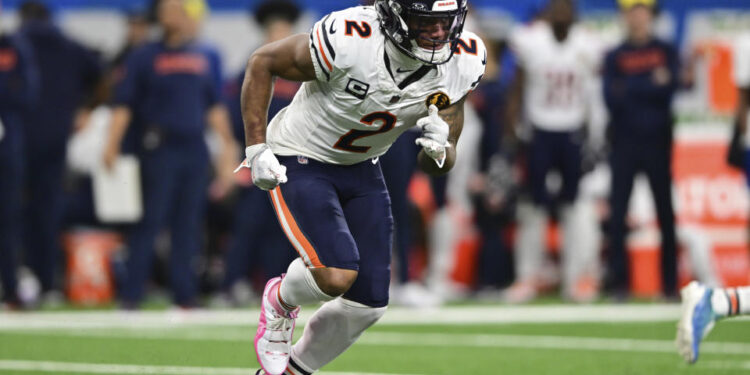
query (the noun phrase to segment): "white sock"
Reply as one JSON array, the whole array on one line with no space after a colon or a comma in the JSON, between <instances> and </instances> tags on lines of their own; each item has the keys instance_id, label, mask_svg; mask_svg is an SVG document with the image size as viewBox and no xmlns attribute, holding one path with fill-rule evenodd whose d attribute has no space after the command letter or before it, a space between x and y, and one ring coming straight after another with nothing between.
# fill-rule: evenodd
<instances>
[{"instance_id":1,"label":"white sock","mask_svg":"<svg viewBox=\"0 0 750 375\"><path fill-rule=\"evenodd\" d=\"M545 242L544 242L547 220L547 213L545 209L541 208L530 202L519 204L518 212L519 220L519 227L516 242L515 261L515 265L517 280L526 282L536 280L544 262L545 254Z\"/></svg>"},{"instance_id":2,"label":"white sock","mask_svg":"<svg viewBox=\"0 0 750 375\"><path fill-rule=\"evenodd\" d=\"M714 289L711 301L714 313L720 318L738 315L745 315L750 314L750 286L745 286L745 287L717 289Z\"/></svg>"},{"instance_id":3,"label":"white sock","mask_svg":"<svg viewBox=\"0 0 750 375\"><path fill-rule=\"evenodd\" d=\"M332 361L350 347L361 335L364 331L375 323L386 312L386 307L374 308L341 298L326 303L318 309L308 322L301 337L293 347L289 367L295 375L302 375L312 373Z\"/></svg>"},{"instance_id":4,"label":"white sock","mask_svg":"<svg viewBox=\"0 0 750 375\"><path fill-rule=\"evenodd\" d=\"M291 310L301 305L319 302L329 301L335 298L324 293L318 286L311 272L304 263L301 258L296 258L289 266L286 275L283 279L280 286L279 295L281 299L280 303L283 307Z\"/></svg>"}]
</instances>

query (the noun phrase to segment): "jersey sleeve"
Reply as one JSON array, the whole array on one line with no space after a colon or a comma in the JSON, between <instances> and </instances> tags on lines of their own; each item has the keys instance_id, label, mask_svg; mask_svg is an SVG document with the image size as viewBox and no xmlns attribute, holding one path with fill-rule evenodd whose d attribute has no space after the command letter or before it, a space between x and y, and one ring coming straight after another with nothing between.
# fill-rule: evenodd
<instances>
[{"instance_id":1,"label":"jersey sleeve","mask_svg":"<svg viewBox=\"0 0 750 375\"><path fill-rule=\"evenodd\" d=\"M458 79L453 80L453 84L450 90L450 95L452 102L459 100L475 89L480 82L484 74L487 60L487 51L483 42L476 34L469 32L464 32L458 44L453 58L458 59Z\"/></svg>"},{"instance_id":2,"label":"jersey sleeve","mask_svg":"<svg viewBox=\"0 0 750 375\"><path fill-rule=\"evenodd\" d=\"M582 30L583 36L581 40L582 45L581 45L580 49L583 53L585 57L585 62L590 74L597 76L599 75L602 69L606 52L602 40L594 33L586 29Z\"/></svg>"},{"instance_id":3,"label":"jersey sleeve","mask_svg":"<svg viewBox=\"0 0 750 375\"><path fill-rule=\"evenodd\" d=\"M733 74L735 83L738 87L745 88L750 87L750 34L745 34L737 40L735 47L734 60L734 70Z\"/></svg>"},{"instance_id":4,"label":"jersey sleeve","mask_svg":"<svg viewBox=\"0 0 750 375\"><path fill-rule=\"evenodd\" d=\"M310 33L310 48L317 79L321 81L329 82L343 76L348 69L361 64L365 56L371 56L377 38L372 37L378 33L378 24L377 15L372 7L353 7L340 11L334 12L324 17L314 25Z\"/></svg>"},{"instance_id":5,"label":"jersey sleeve","mask_svg":"<svg viewBox=\"0 0 750 375\"><path fill-rule=\"evenodd\" d=\"M310 33L310 47L314 69L318 80L328 82L333 74L336 61L337 52L339 41L336 37L338 31L336 28L336 19L332 13L315 23Z\"/></svg>"},{"instance_id":6,"label":"jersey sleeve","mask_svg":"<svg viewBox=\"0 0 750 375\"><path fill-rule=\"evenodd\" d=\"M519 26L512 31L509 40L509 47L513 54L519 66L526 66L529 59L529 31L528 26Z\"/></svg>"}]
</instances>

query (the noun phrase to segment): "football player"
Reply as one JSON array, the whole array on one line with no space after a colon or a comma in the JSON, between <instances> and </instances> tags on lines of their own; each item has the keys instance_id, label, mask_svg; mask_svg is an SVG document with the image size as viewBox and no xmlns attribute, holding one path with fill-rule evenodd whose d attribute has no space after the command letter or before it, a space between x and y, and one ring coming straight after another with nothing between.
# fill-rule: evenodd
<instances>
[{"instance_id":1,"label":"football player","mask_svg":"<svg viewBox=\"0 0 750 375\"><path fill-rule=\"evenodd\" d=\"M516 256L517 282L506 292L506 300L513 302L525 302L535 296L544 254L542 241L547 219L547 213L551 206L559 207L562 231L563 295L580 302L590 301L596 294L589 271L596 264L596 245L583 236L594 223L581 214L581 205L577 203L579 181L581 177L583 136L588 122L601 55L597 40L582 26L576 23L576 10L573 0L549 0L539 20L515 30L510 39L510 46L517 59L516 83L512 86L508 105L510 126L522 123L530 125L531 139L528 154L528 181L534 205L524 204L519 207L519 220L520 226ZM547 177L553 169L559 172L562 182L558 193L554 194L547 189Z\"/></svg>"},{"instance_id":2,"label":"football player","mask_svg":"<svg viewBox=\"0 0 750 375\"><path fill-rule=\"evenodd\" d=\"M698 359L701 340L712 330L715 322L727 317L750 314L750 286L722 289L717 288L713 289L696 282L692 282L681 290L682 304L682 316L678 324L677 337L678 351L688 363L695 363ZM738 38L734 58L734 80L738 88L739 104L737 110L737 125L741 134L743 134L747 160L750 160L750 134L747 130L747 124L750 107L750 34L746 33ZM750 181L750 169L746 173Z\"/></svg>"},{"instance_id":3,"label":"football player","mask_svg":"<svg viewBox=\"0 0 750 375\"><path fill-rule=\"evenodd\" d=\"M355 7L329 14L316 23L309 34L296 35L258 49L249 60L241 93L246 135L246 159L241 166L251 168L254 185L269 191L279 222L300 256L292 262L285 275L269 280L264 291L259 324L255 339L255 351L262 368L257 374L311 374L330 362L352 345L366 328L375 323L385 312L388 301L392 228L393 224L389 199L378 161L400 134L416 124L423 132L415 142L423 147L418 157L419 168L432 175L446 174L455 163L456 145L462 129L465 97L480 82L486 59L484 45L476 35L463 29L467 8L467 0L378 0L374 6ZM293 101L266 126L268 107L275 77L304 82ZM292 347L292 335L300 304L326 302L312 316L301 339Z\"/></svg>"},{"instance_id":4,"label":"football player","mask_svg":"<svg viewBox=\"0 0 750 375\"><path fill-rule=\"evenodd\" d=\"M750 314L750 286L746 286L734 288L710 288L697 282L693 281L681 290L682 304L682 314L677 327L677 337L676 342L679 354L690 364L694 363L698 360L701 341L708 335L717 321L730 317Z\"/></svg>"}]
</instances>

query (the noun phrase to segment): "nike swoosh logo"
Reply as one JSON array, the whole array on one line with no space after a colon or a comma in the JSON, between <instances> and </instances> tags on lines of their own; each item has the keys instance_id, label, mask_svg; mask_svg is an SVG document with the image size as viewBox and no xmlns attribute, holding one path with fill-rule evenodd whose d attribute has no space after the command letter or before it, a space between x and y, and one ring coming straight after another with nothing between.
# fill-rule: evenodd
<instances>
[{"instance_id":1,"label":"nike swoosh logo","mask_svg":"<svg viewBox=\"0 0 750 375\"><path fill-rule=\"evenodd\" d=\"M337 30L334 28L335 24L335 18L331 23L329 30L330 35L331 34L335 34Z\"/></svg>"},{"instance_id":2,"label":"nike swoosh logo","mask_svg":"<svg viewBox=\"0 0 750 375\"><path fill-rule=\"evenodd\" d=\"M397 68L397 73L401 73L410 72L414 70L402 70L401 68Z\"/></svg>"}]
</instances>

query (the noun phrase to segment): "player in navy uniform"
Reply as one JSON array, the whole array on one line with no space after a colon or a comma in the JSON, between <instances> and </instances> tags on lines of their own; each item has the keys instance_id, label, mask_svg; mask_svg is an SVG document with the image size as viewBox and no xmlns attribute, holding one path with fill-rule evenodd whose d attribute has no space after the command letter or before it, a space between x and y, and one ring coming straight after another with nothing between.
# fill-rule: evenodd
<instances>
[{"instance_id":1,"label":"player in navy uniform","mask_svg":"<svg viewBox=\"0 0 750 375\"><path fill-rule=\"evenodd\" d=\"M517 280L505 295L508 301L523 302L536 296L538 286L545 276L540 272L544 255L544 233L549 212L555 209L559 213L562 235L561 267L563 296L578 301L589 301L597 295L594 287L585 287L596 262L596 245L585 241L581 236L589 223L579 204L578 193L582 170L582 151L584 136L592 111L592 89L599 71L600 57L597 39L582 25L576 22L576 9L574 0L549 0L541 18L512 32L510 44L518 63L515 80L509 98L510 125L515 126L523 120L532 129L528 155L528 183L534 205L520 203L518 209L519 227L515 259ZM558 192L551 192L546 181L553 171L559 172L561 182Z\"/></svg>"},{"instance_id":2,"label":"player in navy uniform","mask_svg":"<svg viewBox=\"0 0 750 375\"><path fill-rule=\"evenodd\" d=\"M310 34L296 35L258 49L249 60L243 87L242 103L246 134L246 158L242 165L251 168L254 184L270 193L280 224L301 257L292 262L285 276L271 279L264 290L260 321L255 340L256 355L263 369L258 374L311 374L342 354L363 332L383 315L388 301L392 224L390 201L377 160L404 131L417 124L423 133L415 142L423 147L417 159L421 169L432 175L446 174L455 163L455 146L462 130L464 97L478 84L484 71L485 50L482 41L475 34L462 30L467 8L466 0L419 1L393 0L331 13L315 24ZM266 128L267 112L275 77L305 82L289 107L282 110ZM327 302L312 316L301 339L292 347L292 333L300 304Z\"/></svg>"},{"instance_id":3,"label":"player in navy uniform","mask_svg":"<svg viewBox=\"0 0 750 375\"><path fill-rule=\"evenodd\" d=\"M712 288L694 281L681 289L682 309L682 315L677 327L677 341L678 353L689 363L694 363L699 359L700 345L703 340L711 331L716 323L732 317L750 315L750 286L746 285L733 288ZM750 185L750 132L748 132L748 123L750 116L750 30L737 37L734 51L733 74L734 82L738 89L738 102L735 125L738 129L745 152L745 173Z\"/></svg>"},{"instance_id":4,"label":"player in navy uniform","mask_svg":"<svg viewBox=\"0 0 750 375\"><path fill-rule=\"evenodd\" d=\"M20 36L4 34L0 30L0 285L3 291L1 303L13 308L20 307L20 301L17 295L17 252L19 245L21 228L18 219L20 215L24 172L23 163L23 115L32 108L38 93L38 74L30 47Z\"/></svg>"},{"instance_id":5,"label":"player in navy uniform","mask_svg":"<svg viewBox=\"0 0 750 375\"><path fill-rule=\"evenodd\" d=\"M647 175L653 194L661 235L661 259L662 291L665 296L675 296L677 289L677 275L675 221L672 200L671 158L673 117L671 107L672 99L679 84L679 63L677 53L671 45L654 37L652 29L655 0L620 0L628 30L628 37L625 42L607 54L604 66L604 88L606 103L610 113L612 189L610 197L611 214L610 229L611 254L609 259L610 289L621 295L626 295L629 282L628 262L625 249L626 219L628 204L635 176L640 171Z\"/></svg>"},{"instance_id":6,"label":"player in navy uniform","mask_svg":"<svg viewBox=\"0 0 750 375\"><path fill-rule=\"evenodd\" d=\"M154 240L162 228L167 225L171 228L170 279L174 304L183 307L195 306L197 289L193 264L200 248L200 233L210 168L208 151L204 139L205 123L209 124L222 139L223 160L236 159L236 147L232 138L225 107L219 102L210 58L202 47L192 42L191 26L184 0L160 0L158 7L159 22L164 28L163 40L148 44L133 51L126 64L123 78L115 92L112 122L104 155L104 164L111 167L120 153L121 142L132 118L135 119L133 126L142 128L143 140L140 156L143 180L144 216L131 232L128 241L127 275L121 296L124 308L136 308L143 298L145 284L151 270ZM217 174L221 176L231 172L231 166L218 169Z\"/></svg>"}]
</instances>

